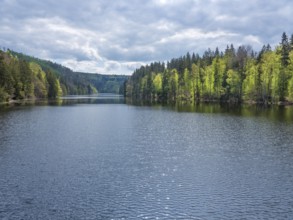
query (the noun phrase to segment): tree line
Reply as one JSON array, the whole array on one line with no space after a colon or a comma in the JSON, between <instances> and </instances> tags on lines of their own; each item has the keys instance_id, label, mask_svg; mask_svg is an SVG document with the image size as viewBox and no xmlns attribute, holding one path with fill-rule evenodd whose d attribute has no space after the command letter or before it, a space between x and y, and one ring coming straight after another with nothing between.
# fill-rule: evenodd
<instances>
[{"instance_id":1,"label":"tree line","mask_svg":"<svg viewBox=\"0 0 293 220\"><path fill-rule=\"evenodd\" d=\"M58 97L62 95L62 89L60 85L60 82L56 75L50 71L44 72L38 64L34 63L29 63L24 60L21 60L16 57L12 56L10 52L0 51L0 102L12 100L39 98L54 98Z\"/></svg>"},{"instance_id":2,"label":"tree line","mask_svg":"<svg viewBox=\"0 0 293 220\"><path fill-rule=\"evenodd\" d=\"M135 100L142 100L152 102L174 102L178 101L189 102L206 101L231 102L235 102L239 103L245 101L268 104L273 103L293 102L293 34L289 40L287 34L283 32L281 43L273 50L270 45L265 45L258 54L249 46L239 46L236 50L232 44L227 47L224 52L220 52L218 48L214 51L208 49L202 56L188 53L184 56L168 61L167 63L155 62L135 70L125 85L125 96Z\"/></svg>"},{"instance_id":3,"label":"tree line","mask_svg":"<svg viewBox=\"0 0 293 220\"><path fill-rule=\"evenodd\" d=\"M124 83L128 77L123 75L107 75L86 73L74 72L70 69L59 64L29 56L27 55L10 50L0 50L0 102L12 100L42 98L56 98L62 95L75 95L94 94L98 92L115 93L123 93L124 89Z\"/></svg>"},{"instance_id":4,"label":"tree line","mask_svg":"<svg viewBox=\"0 0 293 220\"><path fill-rule=\"evenodd\" d=\"M98 92L105 93L122 93L124 88L124 83L128 77L124 75L112 75L96 74L80 72L75 72L68 68L56 63L50 61L44 60L30 56L10 50L10 53L14 56L18 57L19 59L24 60L28 62L32 62L36 63L41 66L41 67L45 72L50 71L54 73L59 78L63 93L63 95L78 95L91 94L95 88Z\"/></svg>"}]
</instances>

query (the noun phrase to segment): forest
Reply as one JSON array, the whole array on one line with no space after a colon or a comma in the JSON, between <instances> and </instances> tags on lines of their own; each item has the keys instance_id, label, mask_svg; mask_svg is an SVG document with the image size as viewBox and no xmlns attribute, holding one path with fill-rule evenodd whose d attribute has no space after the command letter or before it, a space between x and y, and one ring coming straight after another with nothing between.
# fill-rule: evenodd
<instances>
[{"instance_id":1,"label":"forest","mask_svg":"<svg viewBox=\"0 0 293 220\"><path fill-rule=\"evenodd\" d=\"M0 50L0 102L6 102L12 100L43 98L56 98L67 95L73 95L94 94L99 92L114 93L123 93L124 83L128 76L120 75L108 75L85 73L74 72L70 69L59 64L29 56L27 55L10 50Z\"/></svg>"},{"instance_id":2,"label":"forest","mask_svg":"<svg viewBox=\"0 0 293 220\"><path fill-rule=\"evenodd\" d=\"M188 53L184 56L171 60L166 63L162 62L155 62L137 69L127 81L125 87L125 96L135 101L140 100L150 102L187 102L192 103L201 101L210 102L226 102L237 103L246 102L266 104L284 104L293 102L293 34L289 40L285 31L282 35L280 44L273 49L269 44L264 46L260 52L255 52L251 46L240 46L236 49L232 44L227 47L224 52L220 52L218 48L214 51L209 49L201 55Z\"/></svg>"}]
</instances>

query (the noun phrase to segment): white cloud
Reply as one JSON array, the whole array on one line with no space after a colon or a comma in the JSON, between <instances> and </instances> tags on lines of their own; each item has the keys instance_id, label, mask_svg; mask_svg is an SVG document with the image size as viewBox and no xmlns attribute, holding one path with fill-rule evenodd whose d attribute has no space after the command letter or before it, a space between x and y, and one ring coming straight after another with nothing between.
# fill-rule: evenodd
<instances>
[{"instance_id":1,"label":"white cloud","mask_svg":"<svg viewBox=\"0 0 293 220\"><path fill-rule=\"evenodd\" d=\"M85 68L87 71L85 71L90 73L111 74L119 74L117 75L123 74L128 75L134 71L136 69L143 65L144 65L148 64L144 62L119 62L111 60L106 60L103 62L98 62L90 60L88 61L80 61L72 59L67 59L69 60L57 60L57 62L63 65L68 67L73 70L79 72L84 72Z\"/></svg>"},{"instance_id":2,"label":"white cloud","mask_svg":"<svg viewBox=\"0 0 293 220\"><path fill-rule=\"evenodd\" d=\"M180 4L180 1L172 0L154 0L153 3L159 5L163 6L168 5Z\"/></svg>"},{"instance_id":3,"label":"white cloud","mask_svg":"<svg viewBox=\"0 0 293 220\"><path fill-rule=\"evenodd\" d=\"M244 38L244 42L247 42L249 44L260 45L264 44L260 41L259 37L251 35L246 36Z\"/></svg>"},{"instance_id":4,"label":"white cloud","mask_svg":"<svg viewBox=\"0 0 293 220\"><path fill-rule=\"evenodd\" d=\"M177 32L173 35L166 38L161 39L160 42L163 43L183 41L186 42L186 40L196 40L213 39L222 37L226 37L237 36L237 34L223 31L217 31L205 32L199 29L185 29L178 32Z\"/></svg>"},{"instance_id":5,"label":"white cloud","mask_svg":"<svg viewBox=\"0 0 293 220\"><path fill-rule=\"evenodd\" d=\"M38 57L57 61L77 71L108 73L124 73L131 74L133 70L141 65L154 61L160 61L183 55L188 51L201 53L208 48L214 49L217 45L221 49L225 49L226 45L231 43L235 45L250 44L257 49L266 43L274 44L278 43L282 32L286 31L289 35L293 24L291 14L293 7L293 2L288 0L275 1L271 0L248 0L243 3L239 0L180 0L154 0L150 1L134 0L121 0L113 2L104 0L77 0L73 2L69 0L48 0L44 1L30 0L25 1L15 0L2 0L0 10L0 46L12 49Z\"/></svg>"},{"instance_id":6,"label":"white cloud","mask_svg":"<svg viewBox=\"0 0 293 220\"><path fill-rule=\"evenodd\" d=\"M84 72L85 68L87 71L87 72L94 73L101 73L99 72L103 70L103 68L99 67L95 61L86 61L68 60L60 60L59 62L63 65L68 67L73 70L79 72Z\"/></svg>"}]
</instances>

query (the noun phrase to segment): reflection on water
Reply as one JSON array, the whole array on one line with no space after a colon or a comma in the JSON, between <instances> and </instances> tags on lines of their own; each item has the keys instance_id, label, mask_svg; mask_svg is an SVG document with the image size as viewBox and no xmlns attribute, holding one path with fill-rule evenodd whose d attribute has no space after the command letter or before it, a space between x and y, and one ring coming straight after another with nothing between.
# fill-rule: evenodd
<instances>
[{"instance_id":1,"label":"reflection on water","mask_svg":"<svg viewBox=\"0 0 293 220\"><path fill-rule=\"evenodd\" d=\"M26 100L21 100L6 104L4 104L0 105L0 110L7 109L12 107L27 106L45 106L49 105L56 106L68 105L83 104L121 104L125 103L124 98L122 95L112 94L102 93L104 94L88 95L73 95L61 97L57 99L48 99Z\"/></svg>"},{"instance_id":2,"label":"reflection on water","mask_svg":"<svg viewBox=\"0 0 293 220\"><path fill-rule=\"evenodd\" d=\"M25 100L12 103L8 104L4 104L0 105L0 111L8 110L12 108L18 107L33 106L64 106L82 104L125 104L139 106L150 106L154 109L160 109L163 107L170 110L179 112L202 113L225 114L247 117L264 117L271 120L283 122L293 122L293 106L275 106L277 105L269 106L257 105L241 104L243 105L213 103L179 104L181 103L167 105L163 104L133 103L128 100L125 100L122 95L102 93L101 94L91 95L77 95L65 96L58 99L50 100L46 99L42 100Z\"/></svg>"},{"instance_id":3,"label":"reflection on water","mask_svg":"<svg viewBox=\"0 0 293 220\"><path fill-rule=\"evenodd\" d=\"M62 97L58 100L60 101L62 105L79 104L122 104L126 101L124 101L124 97L121 95L113 94L109 94L105 93L103 94L93 95L87 96L89 95L83 96L68 96Z\"/></svg>"},{"instance_id":4,"label":"reflection on water","mask_svg":"<svg viewBox=\"0 0 293 220\"><path fill-rule=\"evenodd\" d=\"M277 121L286 122L293 122L293 106L269 106L269 107L258 105L250 105L246 104L240 105L218 104L199 103L194 105L176 105L172 107L172 109L181 112L185 112L208 113L215 113L228 114L237 116L250 117L255 116L260 117L264 117L268 119Z\"/></svg>"},{"instance_id":5,"label":"reflection on water","mask_svg":"<svg viewBox=\"0 0 293 220\"><path fill-rule=\"evenodd\" d=\"M4 104L0 105L0 112L5 110L9 110L16 107L41 106L64 106L82 104L125 104L139 106L149 106L155 109L160 109L163 107L172 111L180 112L201 113L224 114L247 117L263 117L271 120L283 122L293 123L293 106L280 106L274 105L272 106L254 105L245 104L239 105L223 103L206 103L186 104L188 103L181 104L179 103L166 105L166 104L133 103L128 100L125 100L122 95L102 93L101 94L91 95L77 95L65 96L58 99L50 100L46 99L42 100L28 100L16 102L8 104Z\"/></svg>"},{"instance_id":6,"label":"reflection on water","mask_svg":"<svg viewBox=\"0 0 293 220\"><path fill-rule=\"evenodd\" d=\"M99 96L64 97L57 102L52 101L5 108L0 113L0 219L134 219L293 219L293 192L292 188L293 176L293 127L291 107L277 107L262 109L256 106L247 106L237 107L201 104L193 106L180 105L172 106L137 106L123 104L123 97Z\"/></svg>"},{"instance_id":7,"label":"reflection on water","mask_svg":"<svg viewBox=\"0 0 293 220\"><path fill-rule=\"evenodd\" d=\"M190 104L186 103L166 104L159 104L136 102L131 102L130 100L126 100L127 104L138 106L150 106L154 109L163 107L172 111L181 112L197 113L216 114L227 114L236 116L249 117L263 117L270 120L284 122L293 123L293 105L285 106L279 106L275 105L269 106L250 104L241 104L243 105L224 103L200 103Z\"/></svg>"}]
</instances>

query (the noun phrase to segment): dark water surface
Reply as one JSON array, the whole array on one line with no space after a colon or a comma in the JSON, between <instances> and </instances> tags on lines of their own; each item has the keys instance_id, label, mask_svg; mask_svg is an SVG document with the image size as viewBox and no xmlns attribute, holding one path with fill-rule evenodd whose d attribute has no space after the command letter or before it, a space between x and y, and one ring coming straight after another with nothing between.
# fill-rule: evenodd
<instances>
[{"instance_id":1,"label":"dark water surface","mask_svg":"<svg viewBox=\"0 0 293 220\"><path fill-rule=\"evenodd\" d=\"M54 103L30 104L12 107L0 107L0 219L293 219L293 107L263 109L256 107L229 108L217 105L200 105L191 107L133 106L124 104L123 99L112 96L70 98Z\"/></svg>"}]
</instances>

